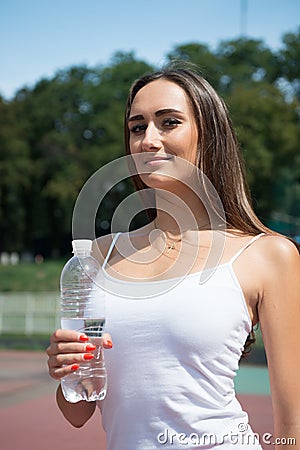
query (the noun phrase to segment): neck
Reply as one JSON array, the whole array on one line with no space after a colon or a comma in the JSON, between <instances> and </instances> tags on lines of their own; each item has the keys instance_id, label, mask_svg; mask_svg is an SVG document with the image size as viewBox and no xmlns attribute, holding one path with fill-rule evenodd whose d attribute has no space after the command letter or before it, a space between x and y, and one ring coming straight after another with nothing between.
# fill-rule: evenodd
<instances>
[{"instance_id":1,"label":"neck","mask_svg":"<svg viewBox=\"0 0 300 450\"><path fill-rule=\"evenodd\" d=\"M186 231L191 230L210 229L210 219L208 213L199 198L191 191L188 192L188 195L184 196L184 199L170 192L164 191L156 192L156 203L157 215L154 226L165 232L168 232L175 235L180 234Z\"/></svg>"}]
</instances>

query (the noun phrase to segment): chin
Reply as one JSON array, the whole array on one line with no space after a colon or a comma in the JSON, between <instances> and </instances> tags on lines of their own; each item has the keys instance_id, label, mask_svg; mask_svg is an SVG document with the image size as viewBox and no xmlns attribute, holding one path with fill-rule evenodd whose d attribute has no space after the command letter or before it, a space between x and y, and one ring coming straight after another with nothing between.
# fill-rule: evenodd
<instances>
[{"instance_id":1,"label":"chin","mask_svg":"<svg viewBox=\"0 0 300 450\"><path fill-rule=\"evenodd\" d=\"M144 174L140 175L140 177L144 183L145 184L150 188L155 189L159 189L168 191L172 191L176 189L175 188L179 183L180 182L172 177L160 174L150 173L152 174Z\"/></svg>"}]
</instances>

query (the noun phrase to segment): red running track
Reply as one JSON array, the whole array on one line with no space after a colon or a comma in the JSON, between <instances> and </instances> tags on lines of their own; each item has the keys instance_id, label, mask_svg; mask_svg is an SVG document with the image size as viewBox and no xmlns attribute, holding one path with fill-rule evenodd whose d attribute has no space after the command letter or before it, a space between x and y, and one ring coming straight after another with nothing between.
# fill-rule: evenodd
<instances>
[{"instance_id":1,"label":"red running track","mask_svg":"<svg viewBox=\"0 0 300 450\"><path fill-rule=\"evenodd\" d=\"M105 450L105 435L101 426L101 418L98 410L87 424L81 429L72 428L62 416L55 403L55 395L56 383L51 380L47 374L46 357L44 353L36 352L30 352L0 351L0 450ZM239 399L249 414L252 427L262 438L264 433L272 433L272 414L270 397L266 396L238 395ZM273 450L274 446L260 442L265 450Z\"/></svg>"}]
</instances>

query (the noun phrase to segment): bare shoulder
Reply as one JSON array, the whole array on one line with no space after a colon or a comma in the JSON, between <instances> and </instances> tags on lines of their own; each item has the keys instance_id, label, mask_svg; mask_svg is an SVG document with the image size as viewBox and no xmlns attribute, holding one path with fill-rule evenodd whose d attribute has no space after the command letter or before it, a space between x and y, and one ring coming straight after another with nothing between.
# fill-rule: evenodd
<instances>
[{"instance_id":1,"label":"bare shoulder","mask_svg":"<svg viewBox=\"0 0 300 450\"><path fill-rule=\"evenodd\" d=\"M274 260L279 260L283 262L294 261L299 261L299 257L300 255L298 250L295 244L289 239L287 237L274 235L267 235L259 240L261 249L265 254L267 258Z\"/></svg>"},{"instance_id":2,"label":"bare shoulder","mask_svg":"<svg viewBox=\"0 0 300 450\"><path fill-rule=\"evenodd\" d=\"M261 267L263 272L268 272L269 276L273 278L274 282L274 276L283 275L288 272L291 276L294 271L299 273L300 269L300 254L295 244L290 240L284 236L270 235L266 235L257 241L257 250L260 254L260 260L265 267Z\"/></svg>"}]
</instances>

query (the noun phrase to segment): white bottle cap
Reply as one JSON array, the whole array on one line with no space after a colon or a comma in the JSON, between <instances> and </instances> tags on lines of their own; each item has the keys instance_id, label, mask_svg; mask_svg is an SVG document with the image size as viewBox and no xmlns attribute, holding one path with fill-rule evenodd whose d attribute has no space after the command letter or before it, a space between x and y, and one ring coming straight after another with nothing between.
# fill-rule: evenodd
<instances>
[{"instance_id":1,"label":"white bottle cap","mask_svg":"<svg viewBox=\"0 0 300 450\"><path fill-rule=\"evenodd\" d=\"M75 253L75 254L83 251L85 252L89 252L90 254L92 247L92 240L84 239L79 239L77 240L73 240L72 243L73 253Z\"/></svg>"}]
</instances>

